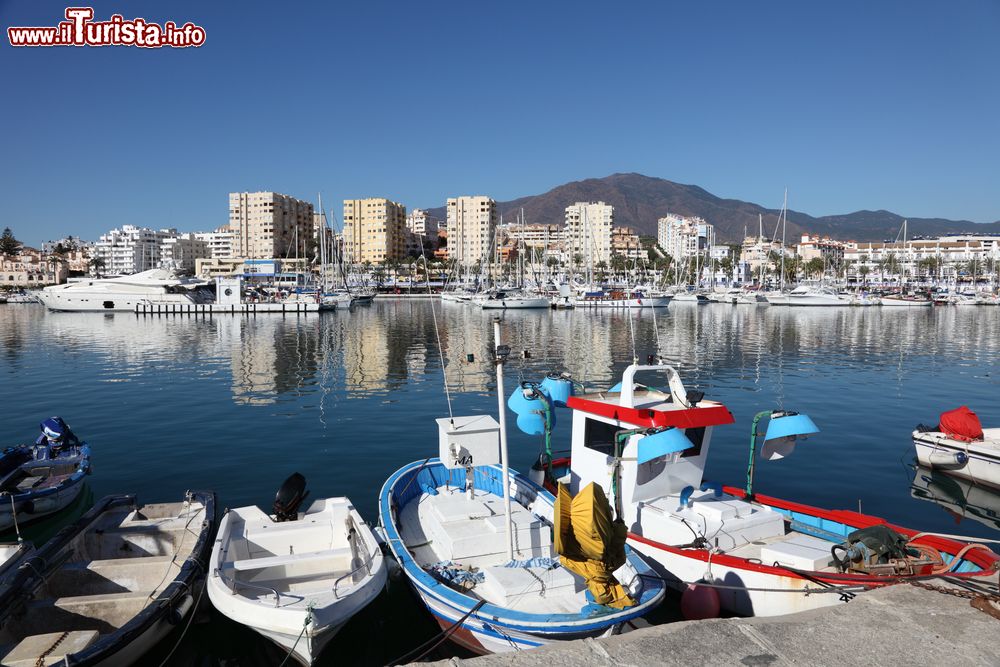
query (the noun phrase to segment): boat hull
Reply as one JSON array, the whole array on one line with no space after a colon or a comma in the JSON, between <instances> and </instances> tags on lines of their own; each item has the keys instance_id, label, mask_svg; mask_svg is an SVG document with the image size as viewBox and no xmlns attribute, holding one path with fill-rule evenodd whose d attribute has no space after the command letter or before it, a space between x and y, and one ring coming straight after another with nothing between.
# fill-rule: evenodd
<instances>
[{"instance_id":1,"label":"boat hull","mask_svg":"<svg viewBox=\"0 0 1000 667\"><path fill-rule=\"evenodd\" d=\"M90 447L84 443L77 449L78 455L41 460L59 463L61 458L68 464L75 465L75 470L64 479L53 485L42 488L34 488L5 497L0 504L0 531L5 531L14 527L15 523L20 526L59 512L74 502L83 490L86 477L90 471ZM13 448L4 455L4 459L17 456L21 452L30 457L29 448ZM23 463L14 466L11 470L33 462L32 458L26 458Z\"/></svg>"},{"instance_id":2,"label":"boat hull","mask_svg":"<svg viewBox=\"0 0 1000 667\"><path fill-rule=\"evenodd\" d=\"M881 305L885 307L929 307L933 306L933 300L915 299L903 299L886 296L882 296L881 299Z\"/></svg>"},{"instance_id":3,"label":"boat hull","mask_svg":"<svg viewBox=\"0 0 1000 667\"><path fill-rule=\"evenodd\" d=\"M649 297L624 299L605 298L591 299L578 299L573 302L576 307L587 308L626 309L659 308L667 307L673 298L667 296L658 296L654 297Z\"/></svg>"},{"instance_id":4,"label":"boat hull","mask_svg":"<svg viewBox=\"0 0 1000 667\"><path fill-rule=\"evenodd\" d=\"M501 310L518 309L547 309L551 307L548 299L544 297L538 297L536 298L521 298L491 299L480 301L478 305L484 310L495 309Z\"/></svg>"},{"instance_id":5,"label":"boat hull","mask_svg":"<svg viewBox=\"0 0 1000 667\"><path fill-rule=\"evenodd\" d=\"M969 443L949 439L940 434L920 434L914 433L914 445L919 463L925 467L947 471L951 475L989 486L1000 490L1000 447L991 447L975 442Z\"/></svg>"}]
</instances>

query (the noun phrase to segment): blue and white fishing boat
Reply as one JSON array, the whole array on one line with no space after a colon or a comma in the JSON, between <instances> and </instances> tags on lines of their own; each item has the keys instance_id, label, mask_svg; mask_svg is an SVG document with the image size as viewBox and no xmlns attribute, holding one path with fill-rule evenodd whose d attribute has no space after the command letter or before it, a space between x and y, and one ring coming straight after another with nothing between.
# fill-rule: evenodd
<instances>
[{"instance_id":1,"label":"blue and white fishing boat","mask_svg":"<svg viewBox=\"0 0 1000 667\"><path fill-rule=\"evenodd\" d=\"M508 468L503 406L502 364L510 349L500 345L494 350L500 399L500 423L486 415L438 419L441 456L405 465L388 479L380 492L380 522L388 547L413 587L449 639L475 653L502 653L538 647L554 641L606 636L616 633L624 623L650 612L664 597L664 584L638 554L624 547L619 560L609 559L599 578L608 588L595 590L594 577L580 576L564 550L558 551L560 536L565 534L567 505L557 510L555 496ZM614 588L617 596L597 594ZM499 323L495 323L495 336L499 343Z\"/></svg>"},{"instance_id":2,"label":"blue and white fishing boat","mask_svg":"<svg viewBox=\"0 0 1000 667\"><path fill-rule=\"evenodd\" d=\"M71 504L83 490L85 478L90 471L90 447L84 442L55 449L43 444L24 445L7 448L0 455L0 532L4 531L57 512Z\"/></svg>"}]
</instances>

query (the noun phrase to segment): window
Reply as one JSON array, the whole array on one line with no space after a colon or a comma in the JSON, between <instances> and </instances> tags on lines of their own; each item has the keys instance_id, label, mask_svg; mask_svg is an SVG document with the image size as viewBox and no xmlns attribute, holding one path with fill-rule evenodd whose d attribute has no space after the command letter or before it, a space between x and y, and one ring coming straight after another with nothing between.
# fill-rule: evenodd
<instances>
[{"instance_id":1,"label":"window","mask_svg":"<svg viewBox=\"0 0 1000 667\"><path fill-rule=\"evenodd\" d=\"M588 418L585 423L584 440L585 447L605 454L609 456L614 456L615 438L616 431L622 430L616 425L603 422Z\"/></svg>"}]
</instances>

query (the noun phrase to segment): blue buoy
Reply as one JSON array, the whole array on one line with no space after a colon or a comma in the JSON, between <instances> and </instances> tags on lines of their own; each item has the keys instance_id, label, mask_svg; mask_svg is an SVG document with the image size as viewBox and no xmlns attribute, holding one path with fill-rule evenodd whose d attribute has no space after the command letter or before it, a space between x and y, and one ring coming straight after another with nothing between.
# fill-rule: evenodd
<instances>
[{"instance_id":1,"label":"blue buoy","mask_svg":"<svg viewBox=\"0 0 1000 667\"><path fill-rule=\"evenodd\" d=\"M567 407L566 403L568 399L572 394L573 384L570 380L555 374L550 374L540 383L539 388L547 394L551 399L553 404L560 407Z\"/></svg>"}]
</instances>

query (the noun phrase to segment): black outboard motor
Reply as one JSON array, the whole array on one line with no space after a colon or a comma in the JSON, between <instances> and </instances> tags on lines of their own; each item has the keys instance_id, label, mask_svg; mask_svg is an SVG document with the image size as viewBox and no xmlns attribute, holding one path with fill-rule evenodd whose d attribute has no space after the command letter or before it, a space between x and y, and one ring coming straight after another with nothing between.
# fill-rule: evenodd
<instances>
[{"instance_id":1,"label":"black outboard motor","mask_svg":"<svg viewBox=\"0 0 1000 667\"><path fill-rule=\"evenodd\" d=\"M298 519L298 509L309 493L306 489L306 480L304 476L297 472L287 478L280 487L276 495L273 507L273 513L277 522L293 521Z\"/></svg>"}]
</instances>

